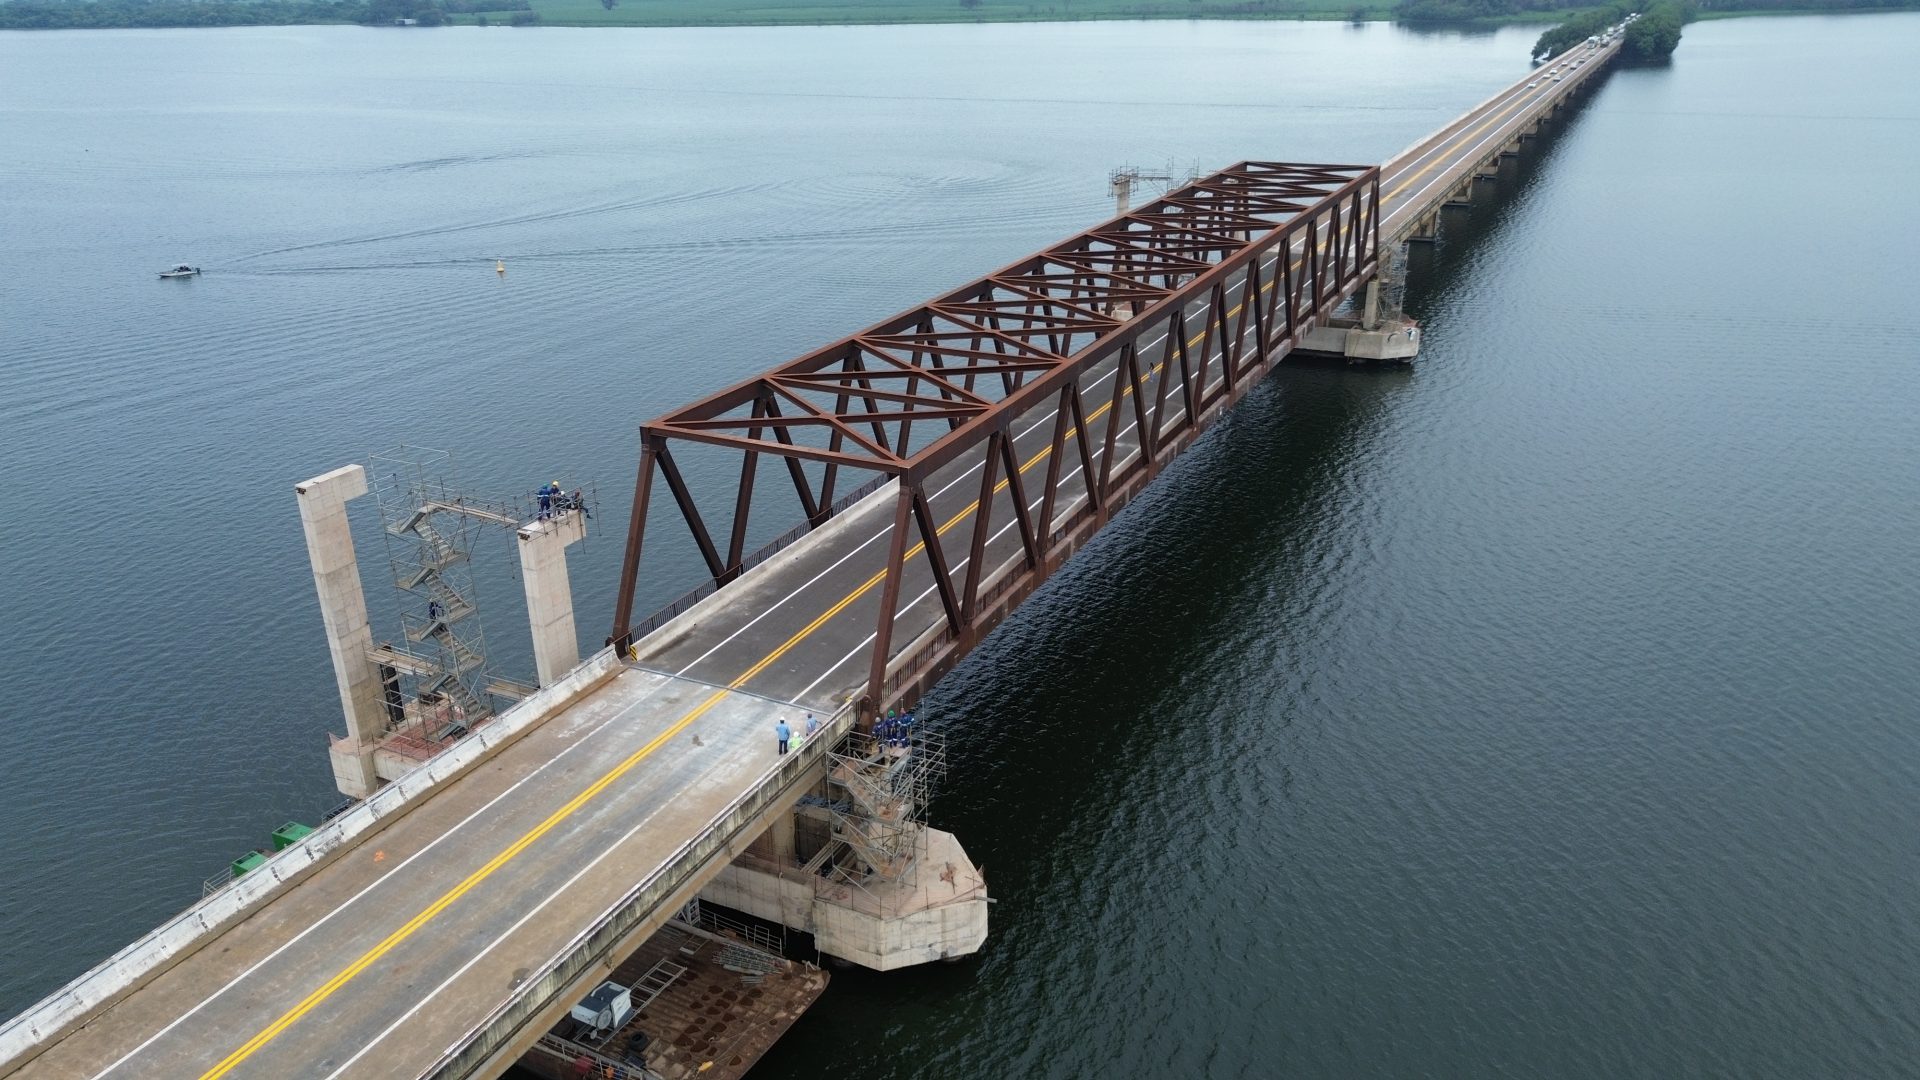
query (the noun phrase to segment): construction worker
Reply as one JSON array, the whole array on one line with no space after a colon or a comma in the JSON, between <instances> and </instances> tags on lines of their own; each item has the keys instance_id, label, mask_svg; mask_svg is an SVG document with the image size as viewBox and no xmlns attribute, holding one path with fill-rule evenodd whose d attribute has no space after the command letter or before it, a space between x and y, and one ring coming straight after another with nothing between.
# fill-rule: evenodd
<instances>
[{"instance_id":1,"label":"construction worker","mask_svg":"<svg viewBox=\"0 0 1920 1080\"><path fill-rule=\"evenodd\" d=\"M536 492L538 508L537 520L547 520L551 517L553 498L558 488L557 483L549 485L542 485Z\"/></svg>"},{"instance_id":2,"label":"construction worker","mask_svg":"<svg viewBox=\"0 0 1920 1080\"><path fill-rule=\"evenodd\" d=\"M776 724L774 729L777 739L777 753L783 755L788 752L792 731L785 719L781 718Z\"/></svg>"}]
</instances>

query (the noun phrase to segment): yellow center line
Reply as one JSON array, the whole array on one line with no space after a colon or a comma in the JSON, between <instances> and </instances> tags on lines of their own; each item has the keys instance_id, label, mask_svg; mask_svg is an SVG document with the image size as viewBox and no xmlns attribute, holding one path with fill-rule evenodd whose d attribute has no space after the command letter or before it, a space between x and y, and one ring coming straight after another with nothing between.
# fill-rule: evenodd
<instances>
[{"instance_id":1,"label":"yellow center line","mask_svg":"<svg viewBox=\"0 0 1920 1080\"><path fill-rule=\"evenodd\" d=\"M1451 140L1455 146L1463 145L1471 145L1475 137L1503 119L1517 108L1529 103L1529 99L1523 96L1517 96L1503 109L1481 125L1465 135ZM1386 198L1391 199L1396 198L1410 186L1437 166L1448 160L1446 155L1442 155L1413 174L1389 192Z\"/></svg>"},{"instance_id":2,"label":"yellow center line","mask_svg":"<svg viewBox=\"0 0 1920 1080\"><path fill-rule=\"evenodd\" d=\"M229 1073L440 914L591 801L725 698L730 691L739 689L881 583L886 575L884 567L728 684L726 689L718 690L508 846L244 1043L201 1076L201 1080L218 1080ZM977 498L935 531L943 536L979 508ZM1019 467L1023 476L1052 453L1047 445ZM1087 416L1090 424L1112 410L1111 400ZM915 544L906 554L908 560L925 552L925 542ZM1228 311L1223 322L1236 316L1245 308L1243 302ZM1200 343L1208 332L1204 330L1187 341L1188 348ZM994 487L994 495L1006 489L1010 481L1003 479ZM1166 367L1165 360L1150 367L1150 377ZM1275 283L1267 282L1260 291L1271 291ZM1122 396L1132 395L1133 387L1128 385ZM1068 438L1079 432L1076 427L1068 429ZM1291 263L1296 270L1304 258Z\"/></svg>"}]
</instances>

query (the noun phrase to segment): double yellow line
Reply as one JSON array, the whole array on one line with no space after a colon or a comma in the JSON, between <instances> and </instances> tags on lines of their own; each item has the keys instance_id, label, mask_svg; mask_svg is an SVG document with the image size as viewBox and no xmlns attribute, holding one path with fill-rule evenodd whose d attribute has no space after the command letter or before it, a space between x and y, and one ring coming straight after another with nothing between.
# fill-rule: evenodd
<instances>
[{"instance_id":1,"label":"double yellow line","mask_svg":"<svg viewBox=\"0 0 1920 1080\"><path fill-rule=\"evenodd\" d=\"M1455 144L1464 144L1471 145L1475 139L1489 128L1502 121L1517 109L1530 101L1522 95L1516 95L1505 107L1467 134L1454 140ZM1448 160L1448 155L1442 154L1414 173L1391 190L1387 195L1387 199L1397 198L1409 187L1435 168Z\"/></svg>"},{"instance_id":2,"label":"double yellow line","mask_svg":"<svg viewBox=\"0 0 1920 1080\"><path fill-rule=\"evenodd\" d=\"M884 568L831 606L727 685L715 692L552 813L245 1042L202 1075L200 1080L220 1080L447 909L578 811L723 700L729 692L742 687L884 581ZM979 500L974 500L937 528L937 535L944 535L978 510ZM1023 476L1052 453L1048 445L1019 466ZM1110 400L1087 416L1090 423L1105 415L1114 406ZM1434 161L1395 190L1393 196L1438 164ZM925 542L917 543L905 554L909 560L925 553ZM1227 311L1224 322L1235 317L1244 309L1244 302ZM1207 336L1204 330L1186 341L1190 349ZM1002 478L992 491L996 495L1008 488L1010 481ZM1166 365L1165 359L1149 368L1156 374ZM1270 292L1276 283L1270 281L1262 286L1262 293ZM1135 391L1128 385L1122 397ZM1072 427L1069 438L1079 432Z\"/></svg>"}]
</instances>

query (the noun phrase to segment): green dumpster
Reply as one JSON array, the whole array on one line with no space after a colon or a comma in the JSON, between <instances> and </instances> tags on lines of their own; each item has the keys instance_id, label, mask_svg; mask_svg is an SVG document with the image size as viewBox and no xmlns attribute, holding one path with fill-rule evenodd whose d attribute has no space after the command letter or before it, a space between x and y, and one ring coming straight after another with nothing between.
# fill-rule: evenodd
<instances>
[{"instance_id":1,"label":"green dumpster","mask_svg":"<svg viewBox=\"0 0 1920 1080\"><path fill-rule=\"evenodd\" d=\"M275 852L283 850L313 831L311 827L295 822L288 822L272 832L273 845Z\"/></svg>"},{"instance_id":2,"label":"green dumpster","mask_svg":"<svg viewBox=\"0 0 1920 1080\"><path fill-rule=\"evenodd\" d=\"M264 864L267 860L266 854L258 851L252 851L231 863L231 872L232 878L237 879L252 870Z\"/></svg>"}]
</instances>

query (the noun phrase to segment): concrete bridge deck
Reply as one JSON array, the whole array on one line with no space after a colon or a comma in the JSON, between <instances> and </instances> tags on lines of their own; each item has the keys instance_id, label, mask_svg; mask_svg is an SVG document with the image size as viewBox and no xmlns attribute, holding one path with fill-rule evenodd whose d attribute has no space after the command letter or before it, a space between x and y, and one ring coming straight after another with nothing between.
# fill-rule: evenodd
<instances>
[{"instance_id":1,"label":"concrete bridge deck","mask_svg":"<svg viewBox=\"0 0 1920 1080\"><path fill-rule=\"evenodd\" d=\"M758 697L624 666L599 686L296 885L28 1064L21 1076L336 1076L417 1075L528 975L528 958L554 956L650 868L660 866L776 764L770 717L783 710Z\"/></svg>"},{"instance_id":2,"label":"concrete bridge deck","mask_svg":"<svg viewBox=\"0 0 1920 1080\"><path fill-rule=\"evenodd\" d=\"M799 789L808 754L776 759L772 723L784 715L797 730L803 708L835 723L805 750L816 751L850 724L842 705L863 680L894 517L894 498L885 487L641 641L636 664L599 655L582 691L472 766L450 777L231 921L211 928L184 958L132 978L133 990L90 1004L85 977L0 1030L0 1064L22 1077L418 1076L497 1072L566 1005L567 955L603 952L657 926L766 824L768 810ZM1395 158L1381 172L1382 237L1402 235L1610 58L1617 44L1593 54L1563 82L1530 74ZM931 576L911 550L895 648L941 622ZM932 484L935 520L952 529L975 513L979 466L953 465ZM1016 424L1012 435L1022 471L1046 467L1049 415ZM994 567L1019 558L1008 488L1000 484L993 520L1007 522L981 556ZM1111 452L1122 461L1139 453L1137 433L1126 427ZM1156 367L1167 357L1167 342L1152 341L1140 357ZM617 917L629 920L588 941L583 937ZM1063 497L1085 497L1070 474Z\"/></svg>"}]
</instances>

